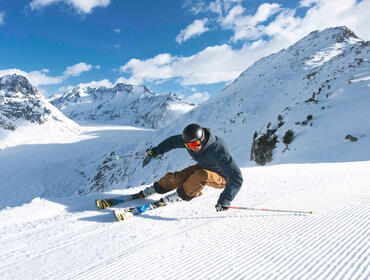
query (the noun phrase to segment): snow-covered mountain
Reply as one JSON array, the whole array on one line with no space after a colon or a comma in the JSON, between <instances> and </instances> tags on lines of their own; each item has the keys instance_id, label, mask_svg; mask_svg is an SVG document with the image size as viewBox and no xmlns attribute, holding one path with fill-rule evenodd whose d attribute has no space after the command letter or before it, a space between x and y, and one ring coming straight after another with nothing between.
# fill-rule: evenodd
<instances>
[{"instance_id":1,"label":"snow-covered mountain","mask_svg":"<svg viewBox=\"0 0 370 280\"><path fill-rule=\"evenodd\" d=\"M105 122L127 125L132 125L150 128L157 128L165 126L172 122L188 111L194 108L195 105L186 103L172 93L162 95L154 93L145 86L136 86L120 83L112 88L103 87L93 88L76 87L59 97L51 99L51 103L60 109L65 115L74 120Z\"/></svg>"},{"instance_id":2,"label":"snow-covered mountain","mask_svg":"<svg viewBox=\"0 0 370 280\"><path fill-rule=\"evenodd\" d=\"M159 130L114 125L80 126L84 133L70 137L66 133L58 137L66 142L56 145L46 138L45 145L22 145L0 150L0 279L101 279L108 273L132 279L370 279L369 252L370 190L369 186L370 142L369 42L363 42L347 29L340 27L312 33L292 47L258 61L213 99L189 112L172 124ZM175 150L153 160L144 169L136 152L142 152L151 144L155 145L170 135L179 133L190 122L199 122L227 140L243 174L244 184L233 202L234 206L254 207L254 211L231 209L225 212L215 212L214 206L222 190L205 188L205 195L188 202L180 202L150 211L121 223L116 221L110 210L97 211L94 200L137 193L169 170L177 170L192 163L184 149ZM33 135L47 131L51 134L60 125L68 124L68 120L21 77L11 76L0 79L0 100L1 134L18 133L19 140L32 135L19 133L26 126ZM162 196L158 194L147 199L130 201L110 208L133 207L158 200ZM109 193L92 193L85 196L77 195L77 190L91 177L85 192L112 189ZM259 211L263 209L314 211L313 215L285 212ZM277 164L307 162L316 164ZM277 165L259 167L256 163ZM122 155L134 154L127 158Z\"/></svg>"},{"instance_id":3,"label":"snow-covered mountain","mask_svg":"<svg viewBox=\"0 0 370 280\"><path fill-rule=\"evenodd\" d=\"M242 166L284 163L327 162L369 160L370 142L370 62L370 42L361 41L352 31L345 27L337 27L320 31L314 31L290 47L267 57L262 58L247 69L218 95L189 112L175 122L155 133L151 138L140 143L133 152L142 152L151 145L156 145L170 135L180 134L183 127L192 122L196 122L212 130L227 141L236 160ZM141 162L134 159L124 159L118 164L113 161L114 155L107 156L96 173L100 175L90 179L90 183L85 190L89 191L110 189L117 182L122 186L131 186L153 182L167 172L183 168L191 163L190 157L183 150L175 150L158 158L142 169Z\"/></svg>"},{"instance_id":4,"label":"snow-covered mountain","mask_svg":"<svg viewBox=\"0 0 370 280\"><path fill-rule=\"evenodd\" d=\"M33 86L29 82L25 77L15 74L13 75L7 75L0 78L0 148L14 145L22 143L30 143L49 142L53 138L68 134L74 134L78 132L79 128L77 124L63 115L59 110L49 103L41 93Z\"/></svg>"}]
</instances>

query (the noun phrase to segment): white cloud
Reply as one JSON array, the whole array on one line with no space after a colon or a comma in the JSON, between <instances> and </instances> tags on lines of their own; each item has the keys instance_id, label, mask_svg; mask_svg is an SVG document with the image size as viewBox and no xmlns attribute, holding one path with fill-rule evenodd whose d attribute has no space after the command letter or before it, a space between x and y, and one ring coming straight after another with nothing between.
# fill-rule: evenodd
<instances>
[{"instance_id":1,"label":"white cloud","mask_svg":"<svg viewBox=\"0 0 370 280\"><path fill-rule=\"evenodd\" d=\"M369 30L370 22L370 0L357 1L353 0L318 0L316 5L310 8L305 17L296 28L291 31L299 30L300 32L307 33L313 30L317 29L321 30L328 27L339 26L345 25L351 29L360 37L365 40L370 40L370 28ZM291 21L296 19L290 19Z\"/></svg>"},{"instance_id":2,"label":"white cloud","mask_svg":"<svg viewBox=\"0 0 370 280\"><path fill-rule=\"evenodd\" d=\"M109 80L105 79L98 81L92 81L88 83L80 83L79 86L84 87L91 87L95 88L100 87L105 87L109 88L113 87L113 85Z\"/></svg>"},{"instance_id":3,"label":"white cloud","mask_svg":"<svg viewBox=\"0 0 370 280\"><path fill-rule=\"evenodd\" d=\"M315 5L308 9L305 17L301 18L295 15L295 10L291 9L285 9L270 23L262 28L261 35L268 35L271 39L268 45L272 45L276 48L284 48L294 43L314 30L322 30L329 27L340 26L345 25L351 29L361 38L365 40L370 40L370 31L368 27L370 24L369 12L370 8L370 0L364 0L358 3L354 0L317 0Z\"/></svg>"},{"instance_id":4,"label":"white cloud","mask_svg":"<svg viewBox=\"0 0 370 280\"><path fill-rule=\"evenodd\" d=\"M237 22L238 18L241 17L245 10L241 5L237 5L231 9L225 17L221 17L220 20L220 22L224 25L231 25Z\"/></svg>"},{"instance_id":5,"label":"white cloud","mask_svg":"<svg viewBox=\"0 0 370 280\"><path fill-rule=\"evenodd\" d=\"M62 93L64 93L73 89L75 87L73 86L62 86L64 87L60 87L57 91L57 92ZM58 96L62 96L60 95L58 94Z\"/></svg>"},{"instance_id":6,"label":"white cloud","mask_svg":"<svg viewBox=\"0 0 370 280\"><path fill-rule=\"evenodd\" d=\"M250 18L248 17L245 18L246 22L245 21L246 24L255 25L262 22L266 21L268 19L273 15L281 11L282 10L280 6L280 4L272 3L273 4L265 3L258 7L256 14Z\"/></svg>"},{"instance_id":7,"label":"white cloud","mask_svg":"<svg viewBox=\"0 0 370 280\"><path fill-rule=\"evenodd\" d=\"M113 85L114 86L120 83L127 84L136 84L134 83L130 83L132 82L128 79L123 77L120 77L120 79L119 77Z\"/></svg>"},{"instance_id":8,"label":"white cloud","mask_svg":"<svg viewBox=\"0 0 370 280\"><path fill-rule=\"evenodd\" d=\"M188 9L190 11L194 14L196 15L203 12L207 9L206 6L206 5L203 0L184 0L183 7L184 9Z\"/></svg>"},{"instance_id":9,"label":"white cloud","mask_svg":"<svg viewBox=\"0 0 370 280\"><path fill-rule=\"evenodd\" d=\"M209 19L205 18L201 20L196 20L184 29L180 31L175 40L180 44L193 37L198 36L205 32L209 30L205 25L208 21L208 20Z\"/></svg>"},{"instance_id":10,"label":"white cloud","mask_svg":"<svg viewBox=\"0 0 370 280\"><path fill-rule=\"evenodd\" d=\"M121 33L121 29L113 29L113 32L117 34L120 34Z\"/></svg>"},{"instance_id":11,"label":"white cloud","mask_svg":"<svg viewBox=\"0 0 370 280\"><path fill-rule=\"evenodd\" d=\"M98 81L92 81L88 83L79 83L78 85L72 86L62 87L58 89L58 92L64 92L69 91L76 87L87 88L89 87L92 88L104 87L111 88L113 87L113 85L109 80L105 79Z\"/></svg>"},{"instance_id":12,"label":"white cloud","mask_svg":"<svg viewBox=\"0 0 370 280\"><path fill-rule=\"evenodd\" d=\"M144 61L137 59L132 59L124 65L120 67L120 71L134 74L126 81L132 84L140 84L146 81L157 82L164 79L168 79L176 76L173 72L172 65L174 62L174 58L170 54L164 53L166 54L160 54L153 58Z\"/></svg>"},{"instance_id":13,"label":"white cloud","mask_svg":"<svg viewBox=\"0 0 370 280\"><path fill-rule=\"evenodd\" d=\"M0 25L3 25L5 23L5 19L6 13L4 12L0 12Z\"/></svg>"},{"instance_id":14,"label":"white cloud","mask_svg":"<svg viewBox=\"0 0 370 280\"><path fill-rule=\"evenodd\" d=\"M21 75L25 77L29 80L31 84L35 86L57 84L61 83L66 79L72 76L79 76L83 72L91 70L93 66L82 62L71 66L67 67L62 76L53 77L46 75L51 71L48 69L44 69L28 72L16 68L10 69L6 69L0 70L0 77L6 75L10 75L14 74ZM93 67L100 70L101 66L99 64Z\"/></svg>"},{"instance_id":15,"label":"white cloud","mask_svg":"<svg viewBox=\"0 0 370 280\"><path fill-rule=\"evenodd\" d=\"M63 93L71 90L76 87L86 88L90 87L91 88L96 88L101 87L112 88L118 84L119 83L129 84L129 82L126 78L122 77L120 77L113 83L108 80L109 79L105 79L98 81L92 81L88 83L80 83L76 85L64 86L59 88L58 91Z\"/></svg>"},{"instance_id":16,"label":"white cloud","mask_svg":"<svg viewBox=\"0 0 370 280\"><path fill-rule=\"evenodd\" d=\"M42 85L59 84L63 81L63 77L52 77L48 76L45 74L47 69L44 69L40 71L36 71L26 72L22 70L14 68L15 69L8 69L0 70L0 77L6 75L10 75L14 74L21 75L27 78L32 85L36 87Z\"/></svg>"},{"instance_id":17,"label":"white cloud","mask_svg":"<svg viewBox=\"0 0 370 280\"><path fill-rule=\"evenodd\" d=\"M61 2L65 4L70 5L77 9L79 13L85 13L83 14L90 13L96 7L105 7L109 5L110 4L110 0L31 0L33 1L29 4L32 10L41 9L45 7L46 6L56 3Z\"/></svg>"},{"instance_id":18,"label":"white cloud","mask_svg":"<svg viewBox=\"0 0 370 280\"><path fill-rule=\"evenodd\" d=\"M234 0L217 0L210 3L202 12L212 12L215 16L213 21L211 17L211 22L217 22L221 28L231 30L235 33L231 38L231 42L257 40L267 35L272 40L284 37L288 40L286 46L298 40L303 36L314 30L321 30L328 27L339 26L345 25L353 30L357 34L365 40L369 38L370 30L368 27L370 22L369 17L370 0L302 0L297 3L297 8L303 7L308 8L305 17L300 17L296 15L296 9L284 8L281 4L273 3L262 3L254 14L248 14L246 9L242 5L242 1ZM277 17L270 22L272 15Z\"/></svg>"},{"instance_id":19,"label":"white cloud","mask_svg":"<svg viewBox=\"0 0 370 280\"><path fill-rule=\"evenodd\" d=\"M237 4L239 4L246 0L217 0L212 2L201 0L186 0L183 6L183 7L187 9L191 12L196 15L203 13L213 12L214 13L218 13L216 14L222 15L226 12L232 7Z\"/></svg>"},{"instance_id":20,"label":"white cloud","mask_svg":"<svg viewBox=\"0 0 370 280\"><path fill-rule=\"evenodd\" d=\"M365 0L361 2L356 6L355 7L352 12L352 19L354 19L351 24L347 24L359 37L364 39L366 40L370 40L370 28L369 30L370 23L369 16L370 6L370 2L369 0Z\"/></svg>"},{"instance_id":21,"label":"white cloud","mask_svg":"<svg viewBox=\"0 0 370 280\"><path fill-rule=\"evenodd\" d=\"M182 99L187 102L189 103L200 104L206 101L210 98L210 94L207 92L197 92L189 96L184 97L183 95L182 98Z\"/></svg>"},{"instance_id":22,"label":"white cloud","mask_svg":"<svg viewBox=\"0 0 370 280\"><path fill-rule=\"evenodd\" d=\"M302 7L310 7L318 2L317 0L302 0L299 2L299 6Z\"/></svg>"},{"instance_id":23,"label":"white cloud","mask_svg":"<svg viewBox=\"0 0 370 280\"><path fill-rule=\"evenodd\" d=\"M231 8L224 17L219 17L218 20L222 28L226 29L230 29L234 31L234 35L231 39L234 43L240 40L253 39L257 39L263 35L263 25L259 26L259 24L264 22L274 15L282 11L280 5L275 3L265 3L260 5L254 15L245 15L245 9L241 5L237 5Z\"/></svg>"},{"instance_id":24,"label":"white cloud","mask_svg":"<svg viewBox=\"0 0 370 280\"><path fill-rule=\"evenodd\" d=\"M220 46L208 47L202 51L192 56L184 57L171 56L170 54L160 54L153 58L146 60L132 59L120 68L121 72L131 73L131 77L127 81L131 83L136 84L151 82L162 82L166 80L176 78L183 85L210 84L220 82L229 82L238 76L242 70L246 68L247 61L254 57L249 55L244 48L241 50L235 50L230 46L225 44Z\"/></svg>"},{"instance_id":25,"label":"white cloud","mask_svg":"<svg viewBox=\"0 0 370 280\"><path fill-rule=\"evenodd\" d=\"M204 10L204 12L209 11L213 12L214 13L219 14L221 17L223 13L223 8L222 1L213 1L215 2L211 2L208 8Z\"/></svg>"},{"instance_id":26,"label":"white cloud","mask_svg":"<svg viewBox=\"0 0 370 280\"><path fill-rule=\"evenodd\" d=\"M70 66L69 65L66 69L63 73L63 74L65 77L74 76L78 76L82 73L88 71L90 71L93 67L93 66L84 62L81 62L74 65Z\"/></svg>"}]
</instances>

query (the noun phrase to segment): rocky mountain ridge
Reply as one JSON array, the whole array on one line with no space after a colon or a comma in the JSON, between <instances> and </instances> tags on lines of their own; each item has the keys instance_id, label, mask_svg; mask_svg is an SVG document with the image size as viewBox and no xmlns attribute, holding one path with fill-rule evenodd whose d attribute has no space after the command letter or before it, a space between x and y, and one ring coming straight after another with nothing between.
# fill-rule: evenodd
<instances>
[{"instance_id":1,"label":"rocky mountain ridge","mask_svg":"<svg viewBox=\"0 0 370 280\"><path fill-rule=\"evenodd\" d=\"M8 75L0 78L0 93L1 91L0 100L1 105L0 125L2 129L14 131L16 129L15 120L22 118L33 123L43 124L51 113L51 111L42 106L42 96L35 87L32 86L25 77L16 75Z\"/></svg>"},{"instance_id":2,"label":"rocky mountain ridge","mask_svg":"<svg viewBox=\"0 0 370 280\"><path fill-rule=\"evenodd\" d=\"M131 125L152 128L164 127L178 118L186 112L194 108L195 104L190 104L183 101L173 93L165 94L156 94L145 86L135 86L121 83L117 83L113 88L101 87L96 88L86 87L76 87L59 97L51 99L51 103L60 109L65 115L74 120L79 121L88 121L114 123L124 125Z\"/></svg>"},{"instance_id":3,"label":"rocky mountain ridge","mask_svg":"<svg viewBox=\"0 0 370 280\"><path fill-rule=\"evenodd\" d=\"M32 86L26 78L22 76L14 74L15 75L7 75L0 78L0 147L12 146L16 143L20 143L28 138L32 138L36 139L38 135L44 137L51 137L65 133L77 133L79 129L77 124L67 118L56 108L48 102L42 94L38 91L36 87Z\"/></svg>"}]
</instances>

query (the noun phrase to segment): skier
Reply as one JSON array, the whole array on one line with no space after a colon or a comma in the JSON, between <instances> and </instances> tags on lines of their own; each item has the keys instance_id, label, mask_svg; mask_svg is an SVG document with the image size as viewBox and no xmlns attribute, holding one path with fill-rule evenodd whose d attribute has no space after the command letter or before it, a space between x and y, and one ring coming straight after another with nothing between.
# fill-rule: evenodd
<instances>
[{"instance_id":1,"label":"skier","mask_svg":"<svg viewBox=\"0 0 370 280\"><path fill-rule=\"evenodd\" d=\"M217 211L223 211L228 210L228 207L242 186L243 180L240 169L233 159L225 143L222 139L215 135L207 128L202 128L198 124L192 123L185 127L182 134L169 137L157 146L146 150L147 157L144 161L143 166L149 163L152 158L176 148L186 148L190 156L198 163L177 172L168 173L150 187L145 189L139 193L139 197L146 197L155 193L163 194L176 189L174 193L166 196L161 199L162 204L166 204L182 200L189 201L200 194L206 185L223 190L215 206Z\"/></svg>"}]
</instances>

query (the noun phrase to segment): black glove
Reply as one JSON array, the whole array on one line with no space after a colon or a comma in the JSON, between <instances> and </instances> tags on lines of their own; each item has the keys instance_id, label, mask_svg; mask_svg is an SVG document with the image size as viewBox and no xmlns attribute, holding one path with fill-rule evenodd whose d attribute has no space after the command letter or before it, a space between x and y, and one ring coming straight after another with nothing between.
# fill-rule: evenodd
<instances>
[{"instance_id":1,"label":"black glove","mask_svg":"<svg viewBox=\"0 0 370 280\"><path fill-rule=\"evenodd\" d=\"M149 157L155 157L156 155L155 151L152 149L150 148L146 150L146 155Z\"/></svg>"},{"instance_id":2,"label":"black glove","mask_svg":"<svg viewBox=\"0 0 370 280\"><path fill-rule=\"evenodd\" d=\"M148 155L144 158L143 162L142 167L146 166L152 159L153 158L156 156L156 152L152 149L150 148L146 150L146 155Z\"/></svg>"},{"instance_id":3,"label":"black glove","mask_svg":"<svg viewBox=\"0 0 370 280\"><path fill-rule=\"evenodd\" d=\"M217 203L215 206L217 212L222 211L226 211L230 208L221 204Z\"/></svg>"}]
</instances>

